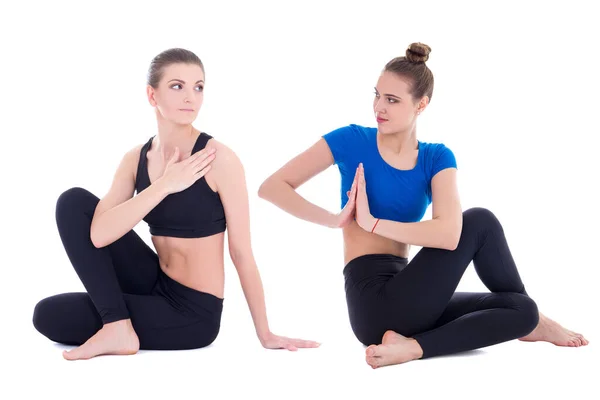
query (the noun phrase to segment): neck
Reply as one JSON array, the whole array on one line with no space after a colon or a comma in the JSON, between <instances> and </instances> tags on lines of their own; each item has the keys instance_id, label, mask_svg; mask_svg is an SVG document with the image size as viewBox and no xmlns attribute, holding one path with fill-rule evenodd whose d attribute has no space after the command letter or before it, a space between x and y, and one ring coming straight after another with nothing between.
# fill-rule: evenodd
<instances>
[{"instance_id":1,"label":"neck","mask_svg":"<svg viewBox=\"0 0 600 400\"><path fill-rule=\"evenodd\" d=\"M378 135L380 144L389 151L399 155L405 152L416 150L418 147L418 141L416 135L416 127L411 127L410 130L387 134L382 134Z\"/></svg>"},{"instance_id":2,"label":"neck","mask_svg":"<svg viewBox=\"0 0 600 400\"><path fill-rule=\"evenodd\" d=\"M191 152L193 144L197 135L197 130L190 124L182 125L166 120L159 115L157 115L158 134L157 135L157 151L167 158L174 153L175 147L179 147L180 154Z\"/></svg>"}]
</instances>

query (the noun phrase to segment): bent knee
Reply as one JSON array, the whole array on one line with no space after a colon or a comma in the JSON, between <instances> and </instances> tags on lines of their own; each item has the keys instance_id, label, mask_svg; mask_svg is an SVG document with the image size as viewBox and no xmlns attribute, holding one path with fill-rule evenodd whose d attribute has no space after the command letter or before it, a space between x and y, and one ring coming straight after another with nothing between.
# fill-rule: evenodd
<instances>
[{"instance_id":1,"label":"bent knee","mask_svg":"<svg viewBox=\"0 0 600 400\"><path fill-rule=\"evenodd\" d=\"M76 210L87 211L93 211L99 201L99 198L87 190L79 187L73 187L63 192L58 198L56 204L56 211L57 217L65 212L69 212L71 213Z\"/></svg>"},{"instance_id":2,"label":"bent knee","mask_svg":"<svg viewBox=\"0 0 600 400\"><path fill-rule=\"evenodd\" d=\"M483 219L488 220L493 219L491 220L497 219L493 212L487 208L481 207L473 207L468 209L463 212L463 217L466 219L482 220Z\"/></svg>"},{"instance_id":3,"label":"bent knee","mask_svg":"<svg viewBox=\"0 0 600 400\"><path fill-rule=\"evenodd\" d=\"M54 304L51 297L42 300L37 303L34 308L33 316L32 321L35 328L38 332L45 336L49 338L52 336L52 316L54 313Z\"/></svg>"},{"instance_id":4,"label":"bent knee","mask_svg":"<svg viewBox=\"0 0 600 400\"><path fill-rule=\"evenodd\" d=\"M529 296L517 293L511 293L512 300L515 304L515 308L519 311L518 320L518 326L520 330L517 336L525 336L534 330L537 326L539 322L539 311L536 302L532 299Z\"/></svg>"},{"instance_id":5,"label":"bent knee","mask_svg":"<svg viewBox=\"0 0 600 400\"><path fill-rule=\"evenodd\" d=\"M486 208L480 207L474 207L468 209L463 212L463 228L472 228L479 229L496 228L502 230L501 223L493 212Z\"/></svg>"}]
</instances>

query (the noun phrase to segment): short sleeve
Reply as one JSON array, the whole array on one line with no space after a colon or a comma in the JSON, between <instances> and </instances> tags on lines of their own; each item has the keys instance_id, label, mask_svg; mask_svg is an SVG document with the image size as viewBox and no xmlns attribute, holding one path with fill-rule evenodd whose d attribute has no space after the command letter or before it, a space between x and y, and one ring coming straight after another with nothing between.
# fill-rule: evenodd
<instances>
[{"instance_id":1,"label":"short sleeve","mask_svg":"<svg viewBox=\"0 0 600 400\"><path fill-rule=\"evenodd\" d=\"M334 164L344 163L348 158L355 133L355 132L351 124L334 130L322 136L325 140L329 147L334 159Z\"/></svg>"},{"instance_id":2,"label":"short sleeve","mask_svg":"<svg viewBox=\"0 0 600 400\"><path fill-rule=\"evenodd\" d=\"M432 178L439 172L447 168L457 168L457 165L454 153L447 147L443 144L438 144L435 155L433 161L431 176Z\"/></svg>"}]
</instances>

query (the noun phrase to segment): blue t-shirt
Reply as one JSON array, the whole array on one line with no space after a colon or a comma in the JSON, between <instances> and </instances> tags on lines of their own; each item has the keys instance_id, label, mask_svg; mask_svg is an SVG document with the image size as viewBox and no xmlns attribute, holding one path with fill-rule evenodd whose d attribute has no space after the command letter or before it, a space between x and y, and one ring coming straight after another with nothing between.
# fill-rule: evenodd
<instances>
[{"instance_id":1,"label":"blue t-shirt","mask_svg":"<svg viewBox=\"0 0 600 400\"><path fill-rule=\"evenodd\" d=\"M381 157L377 145L377 129L351 124L332 131L323 136L333 154L334 162L338 167L341 175L341 207L344 207L348 199L346 192L350 190L359 163L363 162L367 193L371 213L374 217L402 222L417 222L421 220L432 200L431 180L440 171L447 168L457 168L456 162L453 152L442 143L429 143L418 141L418 156L416 166L409 170L400 170L391 166Z\"/></svg>"}]
</instances>

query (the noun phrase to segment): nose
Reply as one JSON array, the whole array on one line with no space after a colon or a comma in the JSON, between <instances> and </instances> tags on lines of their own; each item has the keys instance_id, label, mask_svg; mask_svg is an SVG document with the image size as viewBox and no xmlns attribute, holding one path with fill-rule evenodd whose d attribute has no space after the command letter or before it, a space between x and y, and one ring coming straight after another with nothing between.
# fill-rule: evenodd
<instances>
[{"instance_id":1,"label":"nose","mask_svg":"<svg viewBox=\"0 0 600 400\"><path fill-rule=\"evenodd\" d=\"M374 112L378 114L385 113L385 103L381 100L383 99L375 99L374 104Z\"/></svg>"},{"instance_id":2,"label":"nose","mask_svg":"<svg viewBox=\"0 0 600 400\"><path fill-rule=\"evenodd\" d=\"M194 101L195 97L195 92L193 88L189 89L188 89L185 91L184 100L185 103L191 103Z\"/></svg>"}]
</instances>

